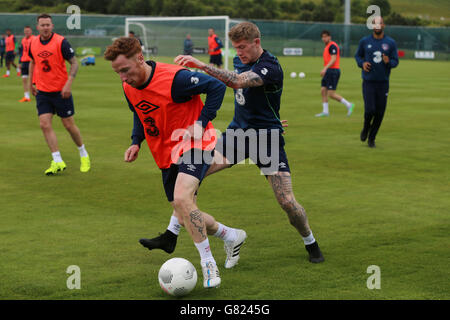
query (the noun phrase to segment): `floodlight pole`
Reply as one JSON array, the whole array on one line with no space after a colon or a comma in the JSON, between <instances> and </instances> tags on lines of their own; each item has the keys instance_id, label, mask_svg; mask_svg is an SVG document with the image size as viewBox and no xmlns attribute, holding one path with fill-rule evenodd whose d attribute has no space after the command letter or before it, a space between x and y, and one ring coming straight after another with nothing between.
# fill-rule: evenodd
<instances>
[{"instance_id":1,"label":"floodlight pole","mask_svg":"<svg viewBox=\"0 0 450 320\"><path fill-rule=\"evenodd\" d=\"M351 4L350 0L345 0L344 15L345 13L344 26L344 51L346 57L350 56L350 40L351 10Z\"/></svg>"}]
</instances>

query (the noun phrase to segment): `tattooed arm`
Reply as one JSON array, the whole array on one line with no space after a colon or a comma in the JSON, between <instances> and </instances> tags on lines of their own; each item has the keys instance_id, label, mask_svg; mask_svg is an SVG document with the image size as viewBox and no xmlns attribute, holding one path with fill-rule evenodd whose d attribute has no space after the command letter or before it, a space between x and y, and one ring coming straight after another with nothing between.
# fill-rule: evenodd
<instances>
[{"instance_id":1,"label":"tattooed arm","mask_svg":"<svg viewBox=\"0 0 450 320\"><path fill-rule=\"evenodd\" d=\"M181 55L176 57L174 61L178 64L183 66L201 69L208 73L210 75L222 81L229 87L236 89L262 86L264 83L260 76L255 73L251 71L246 72L239 74L235 73L235 72L217 68L213 66L206 64L191 56L185 56Z\"/></svg>"},{"instance_id":2,"label":"tattooed arm","mask_svg":"<svg viewBox=\"0 0 450 320\"><path fill-rule=\"evenodd\" d=\"M260 76L253 72L249 71L240 74L230 71L221 69L208 65L204 65L206 66L202 69L210 75L220 80L226 84L229 87L236 89L262 86L264 83Z\"/></svg>"}]
</instances>

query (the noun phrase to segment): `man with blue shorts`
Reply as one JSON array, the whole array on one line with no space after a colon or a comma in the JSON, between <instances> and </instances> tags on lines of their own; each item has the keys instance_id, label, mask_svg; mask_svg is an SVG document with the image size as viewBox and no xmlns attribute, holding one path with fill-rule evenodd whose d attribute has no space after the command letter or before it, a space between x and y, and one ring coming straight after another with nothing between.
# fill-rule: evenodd
<instances>
[{"instance_id":1,"label":"man with blue shorts","mask_svg":"<svg viewBox=\"0 0 450 320\"><path fill-rule=\"evenodd\" d=\"M62 36L52 31L54 27L51 16L47 14L42 14L37 17L37 29L40 35L32 39L29 52L30 62L29 67L30 91L36 98L37 109L42 132L52 155L51 167L44 171L46 175L54 175L66 169L66 165L59 151L58 144L55 132L52 126L52 120L55 113L60 117L63 124L66 129L70 134L72 139L78 148L80 156L80 172L88 172L90 169L90 159L83 142L79 128L76 125L74 119L74 108L71 90L72 83L77 73L78 65L74 52L67 40ZM71 64L70 71L68 75L65 63L66 60Z\"/></svg>"},{"instance_id":2,"label":"man with blue shorts","mask_svg":"<svg viewBox=\"0 0 450 320\"><path fill-rule=\"evenodd\" d=\"M323 111L315 116L318 117L325 117L329 116L329 112L328 97L329 97L345 105L347 109L347 116L349 116L353 113L354 104L349 102L341 96L336 93L337 87L341 72L340 69L340 49L336 42L332 41L330 31L324 30L320 35L325 46L323 53L324 66L320 74L322 78L321 83L321 90Z\"/></svg>"},{"instance_id":3,"label":"man with blue shorts","mask_svg":"<svg viewBox=\"0 0 450 320\"><path fill-rule=\"evenodd\" d=\"M365 108L364 119L364 125L360 135L360 140L364 142L368 139L368 146L375 149L375 139L385 114L389 89L389 80L391 69L397 67L399 62L398 57L397 46L394 40L384 34L385 25L382 17L378 16L372 21L374 22L372 35L364 37L360 41L355 57L358 67L362 68L363 90L363 95Z\"/></svg>"},{"instance_id":4,"label":"man with blue shorts","mask_svg":"<svg viewBox=\"0 0 450 320\"><path fill-rule=\"evenodd\" d=\"M190 71L179 66L152 61L145 61L140 44L135 38L123 37L115 40L113 44L106 49L104 57L111 62L112 69L120 76L124 93L129 106L133 113L134 121L131 146L126 150L124 158L125 162L132 162L137 159L142 141L146 140L157 166L161 169L163 186L168 200L174 209L167 230L156 239L139 239L142 245L151 250L157 247L169 253L173 252L182 225L186 227L199 253L203 276L203 287L208 288L218 287L221 282L218 268L210 248L208 236L213 235L223 240L226 247L235 242L240 234L245 234L245 231L232 228L220 224L211 216L199 209L196 204L196 193L213 159L213 152L216 142L215 131L211 122L221 105L226 88L221 82L205 74ZM205 104L200 97L202 93L206 94Z\"/></svg>"},{"instance_id":5,"label":"man with blue shorts","mask_svg":"<svg viewBox=\"0 0 450 320\"><path fill-rule=\"evenodd\" d=\"M242 22L232 27L228 35L238 55L234 59L234 65L236 72L220 69L206 64L190 56L179 56L175 58L175 62L181 65L200 69L220 80L235 90L235 112L234 117L227 130L222 136L217 145L213 163L207 174L211 174L234 165L241 160L249 157L256 163L271 186L280 205L287 214L291 224L300 234L306 249L309 254L309 261L313 263L323 262L324 258L310 228L304 208L296 201L293 191L290 170L284 146L284 140L282 135L283 127L279 114L281 97L283 86L283 71L276 57L261 47L261 35L257 26L249 22Z\"/></svg>"}]
</instances>

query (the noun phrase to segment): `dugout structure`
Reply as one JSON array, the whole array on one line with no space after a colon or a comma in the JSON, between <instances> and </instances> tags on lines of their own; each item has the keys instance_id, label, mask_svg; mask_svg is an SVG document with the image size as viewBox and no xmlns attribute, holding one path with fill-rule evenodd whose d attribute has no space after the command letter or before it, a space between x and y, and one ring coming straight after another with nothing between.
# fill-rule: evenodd
<instances>
[{"instance_id":1,"label":"dugout structure","mask_svg":"<svg viewBox=\"0 0 450 320\"><path fill-rule=\"evenodd\" d=\"M238 23L232 20L227 16L190 16L188 17L130 17L125 19L125 35L128 36L129 31L134 31L136 35L140 38L144 46L144 51L147 58L151 56L161 56L174 57L183 53L183 44L187 34L190 34L192 40L194 45L194 55L199 54L207 54L208 43L207 39L208 35L208 29L213 28L223 44L222 52L223 58L224 68L228 70L229 66L230 49L229 45L228 32L231 24Z\"/></svg>"}]
</instances>

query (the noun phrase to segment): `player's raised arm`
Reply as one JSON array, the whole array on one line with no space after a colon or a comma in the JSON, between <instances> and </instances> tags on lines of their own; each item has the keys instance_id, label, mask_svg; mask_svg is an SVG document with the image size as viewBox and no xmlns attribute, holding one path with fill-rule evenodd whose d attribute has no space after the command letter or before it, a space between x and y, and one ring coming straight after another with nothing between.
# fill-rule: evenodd
<instances>
[{"instance_id":1,"label":"player's raised arm","mask_svg":"<svg viewBox=\"0 0 450 320\"><path fill-rule=\"evenodd\" d=\"M206 72L210 75L223 82L227 86L235 89L262 86L264 83L260 76L255 73L251 71L246 72L239 74L235 73L235 72L217 68L213 66L206 64L191 56L185 55L179 55L174 60L177 64L188 67L197 68L202 70Z\"/></svg>"}]
</instances>

